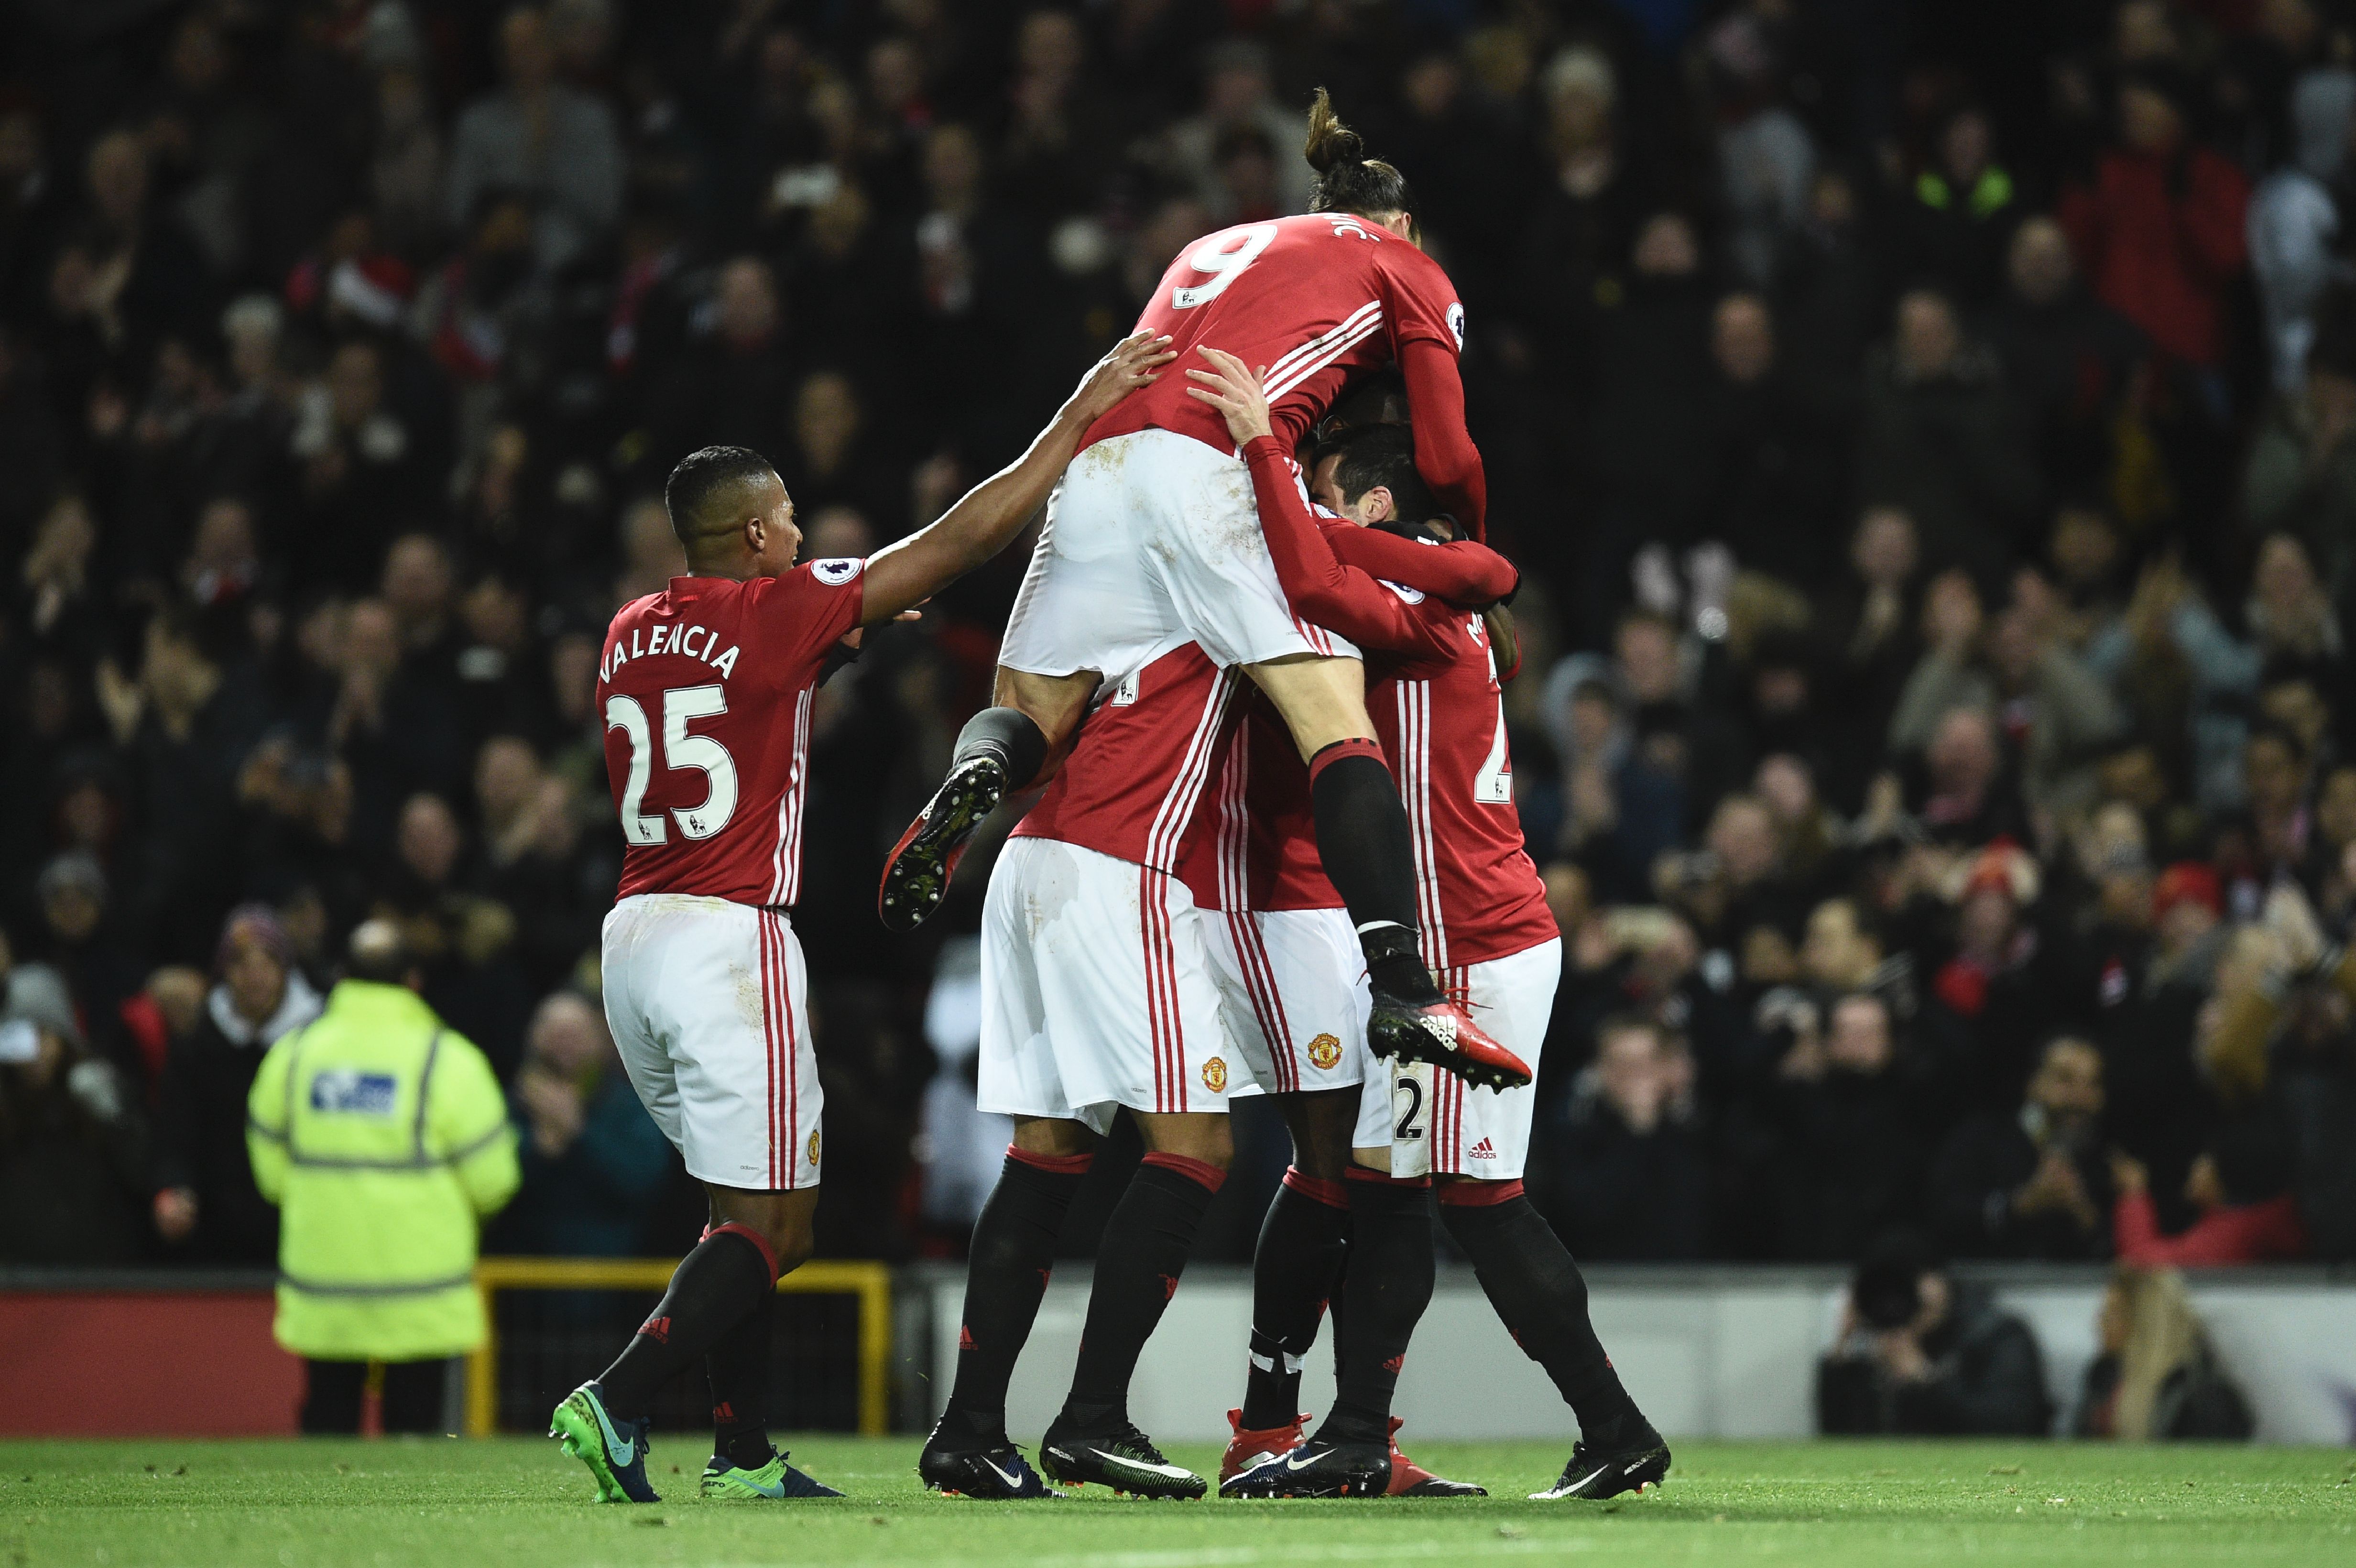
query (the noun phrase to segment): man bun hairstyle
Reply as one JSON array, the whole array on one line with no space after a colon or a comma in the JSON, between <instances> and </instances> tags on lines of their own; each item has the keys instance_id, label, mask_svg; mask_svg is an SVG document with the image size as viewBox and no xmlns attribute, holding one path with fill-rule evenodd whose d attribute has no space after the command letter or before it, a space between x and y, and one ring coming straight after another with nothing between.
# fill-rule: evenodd
<instances>
[{"instance_id":1,"label":"man bun hairstyle","mask_svg":"<svg viewBox=\"0 0 2356 1568\"><path fill-rule=\"evenodd\" d=\"M763 455L742 446L716 445L692 452L674 467L667 481L664 493L665 507L675 535L683 545L691 547L704 530L702 515L714 497L734 485L756 481L775 471L772 464Z\"/></svg>"},{"instance_id":2,"label":"man bun hairstyle","mask_svg":"<svg viewBox=\"0 0 2356 1568\"><path fill-rule=\"evenodd\" d=\"M1317 89L1310 111L1304 156L1316 174L1310 208L1314 212L1344 212L1374 219L1398 211L1414 216L1416 206L1404 176L1392 164L1366 157L1362 136L1341 123L1325 88Z\"/></svg>"}]
</instances>

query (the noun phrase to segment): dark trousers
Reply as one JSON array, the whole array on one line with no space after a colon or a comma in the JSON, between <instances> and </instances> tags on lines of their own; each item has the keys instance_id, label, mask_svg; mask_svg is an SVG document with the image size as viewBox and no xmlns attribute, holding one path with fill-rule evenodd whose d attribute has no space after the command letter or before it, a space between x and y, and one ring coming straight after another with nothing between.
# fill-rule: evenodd
<instances>
[{"instance_id":1,"label":"dark trousers","mask_svg":"<svg viewBox=\"0 0 2356 1568\"><path fill-rule=\"evenodd\" d=\"M450 1362L446 1358L414 1361L385 1363L380 1403L381 1427L386 1434L443 1432L445 1391ZM299 1417L300 1431L305 1435L353 1435L359 1431L369 1362L305 1360L306 1389Z\"/></svg>"}]
</instances>

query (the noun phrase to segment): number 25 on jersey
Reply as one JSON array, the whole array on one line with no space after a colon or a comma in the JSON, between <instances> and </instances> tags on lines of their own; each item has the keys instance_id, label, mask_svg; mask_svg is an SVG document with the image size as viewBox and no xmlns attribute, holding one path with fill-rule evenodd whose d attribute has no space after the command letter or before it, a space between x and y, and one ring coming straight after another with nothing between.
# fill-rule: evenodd
<instances>
[{"instance_id":1,"label":"number 25 on jersey","mask_svg":"<svg viewBox=\"0 0 2356 1568\"><path fill-rule=\"evenodd\" d=\"M687 728L691 720L718 716L728 710L723 687L714 684L665 690L661 695L664 767L674 770L699 769L708 776L706 798L699 805L673 807L669 814L683 835L693 841L710 838L723 829L734 812L739 794L736 763L724 746L712 737L691 734ZM659 845L667 841L668 827L663 814L644 815L641 809L653 775L653 744L648 715L637 698L617 694L609 697L605 706L606 726L625 731L630 749L629 767L620 808L620 821L628 843L640 846Z\"/></svg>"}]
</instances>

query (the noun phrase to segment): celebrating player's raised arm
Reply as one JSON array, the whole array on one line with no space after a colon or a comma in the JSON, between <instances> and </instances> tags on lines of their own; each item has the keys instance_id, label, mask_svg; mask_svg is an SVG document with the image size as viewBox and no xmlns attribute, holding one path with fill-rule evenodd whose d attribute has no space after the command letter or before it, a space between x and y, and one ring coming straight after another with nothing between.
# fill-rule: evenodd
<instances>
[{"instance_id":1,"label":"celebrating player's raised arm","mask_svg":"<svg viewBox=\"0 0 2356 1568\"><path fill-rule=\"evenodd\" d=\"M1233 355L1205 347L1198 350L1214 368L1187 370L1190 395L1218 409L1243 451L1252 475L1258 512L1280 583L1296 613L1363 645L1395 651L1447 652L1435 642L1432 623L1366 571L1343 563L1303 501L1289 454L1274 435L1260 379ZM1406 550L1426 554L1428 547L1406 544Z\"/></svg>"},{"instance_id":2,"label":"celebrating player's raised arm","mask_svg":"<svg viewBox=\"0 0 2356 1568\"><path fill-rule=\"evenodd\" d=\"M1398 359L1407 392L1410 421L1417 432L1416 464L1419 473L1448 511L1461 521L1473 540L1482 539L1484 529L1486 492L1484 466L1465 424L1464 398L1458 358L1449 347L1430 339L1412 339L1401 345Z\"/></svg>"},{"instance_id":3,"label":"celebrating player's raised arm","mask_svg":"<svg viewBox=\"0 0 2356 1568\"><path fill-rule=\"evenodd\" d=\"M1099 360L1021 458L970 490L937 521L872 556L866 564L862 624L888 621L988 560L1019 533L1044 503L1076 452L1087 428L1132 392L1159 379L1153 372L1174 357L1166 338L1141 331L1123 340Z\"/></svg>"}]
</instances>

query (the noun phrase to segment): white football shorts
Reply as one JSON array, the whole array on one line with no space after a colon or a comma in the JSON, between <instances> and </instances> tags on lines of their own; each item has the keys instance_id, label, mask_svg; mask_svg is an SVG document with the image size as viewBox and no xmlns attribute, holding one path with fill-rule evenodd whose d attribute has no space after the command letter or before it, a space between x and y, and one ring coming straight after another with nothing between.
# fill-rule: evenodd
<instances>
[{"instance_id":1,"label":"white football shorts","mask_svg":"<svg viewBox=\"0 0 2356 1568\"><path fill-rule=\"evenodd\" d=\"M1358 650L1344 638L1295 619L1281 591L1260 525L1249 471L1241 458L1172 431L1151 429L1098 441L1074 459L1053 496L998 656L1002 667L1052 677L1092 669L1116 681L1177 641L1193 640L1220 667L1255 664L1301 654L1358 658Z\"/></svg>"},{"instance_id":2,"label":"white football shorts","mask_svg":"<svg viewBox=\"0 0 2356 1568\"><path fill-rule=\"evenodd\" d=\"M606 1019L626 1073L653 1120L680 1152L690 1175L715 1185L759 1191L814 1187L819 1179L821 1093L807 1004L807 976L801 947L785 912L700 895L639 894L621 900L604 921L601 978Z\"/></svg>"},{"instance_id":3,"label":"white football shorts","mask_svg":"<svg viewBox=\"0 0 2356 1568\"><path fill-rule=\"evenodd\" d=\"M1392 1176L1452 1175L1498 1180L1520 1179L1525 1173L1535 1104L1535 1084L1500 1091L1475 1087L1428 1063L1380 1062L1365 1085L1354 1146L1360 1150L1388 1148ZM1557 938L1502 958L1435 972L1443 990L1466 1003L1479 1026L1535 1069L1539 1061L1560 972L1562 943Z\"/></svg>"},{"instance_id":4,"label":"white football shorts","mask_svg":"<svg viewBox=\"0 0 2356 1568\"><path fill-rule=\"evenodd\" d=\"M1120 1106L1149 1113L1224 1113L1241 1068L1223 1031L1220 999L1198 912L1183 880L1061 840L1017 836L1008 840L993 869L985 901L981 936L981 1025L976 1099L982 1112L1078 1120L1103 1134Z\"/></svg>"},{"instance_id":5,"label":"white football shorts","mask_svg":"<svg viewBox=\"0 0 2356 1568\"><path fill-rule=\"evenodd\" d=\"M1237 1093L1305 1092L1356 1087L1369 1072L1365 1030L1371 1001L1363 953L1345 909L1201 912L1229 1032L1248 1069L1250 1083Z\"/></svg>"}]
</instances>

